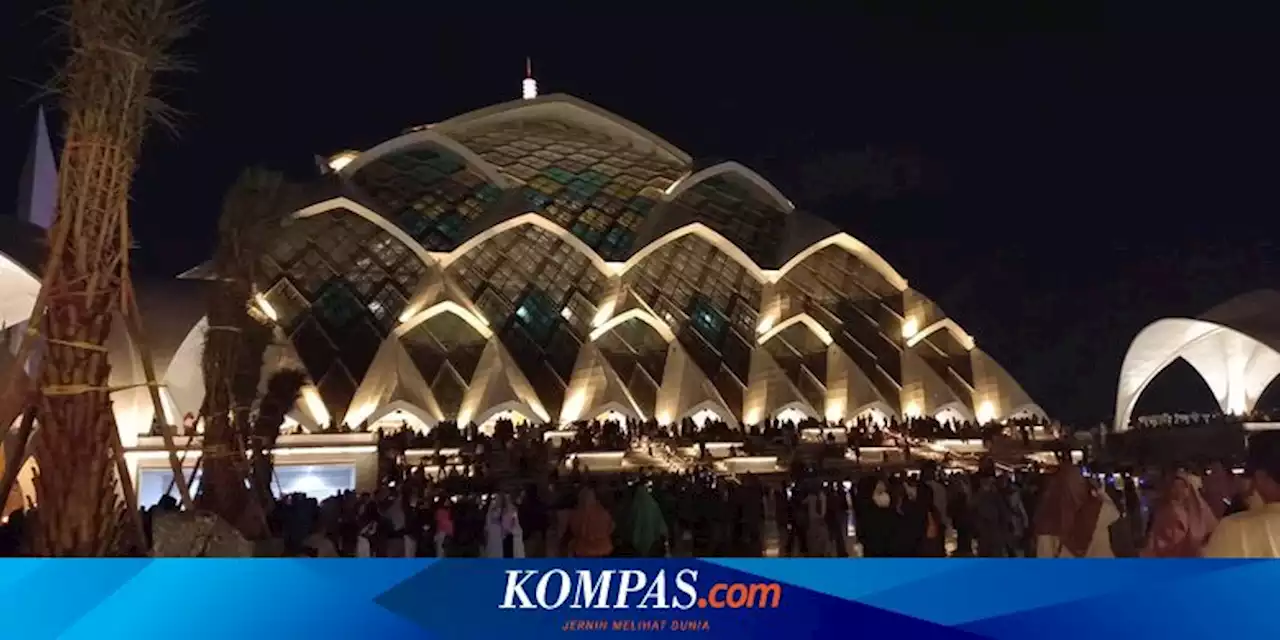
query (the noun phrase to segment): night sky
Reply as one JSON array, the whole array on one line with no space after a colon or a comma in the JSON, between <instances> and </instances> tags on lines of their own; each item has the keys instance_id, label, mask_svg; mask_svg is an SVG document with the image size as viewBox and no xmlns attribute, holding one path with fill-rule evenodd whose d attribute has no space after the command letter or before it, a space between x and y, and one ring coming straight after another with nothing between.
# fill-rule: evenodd
<instances>
[{"instance_id":1,"label":"night sky","mask_svg":"<svg viewBox=\"0 0 1280 640\"><path fill-rule=\"evenodd\" d=\"M173 275L207 257L222 193L242 167L261 163L305 178L315 155L371 146L405 129L518 97L525 55L531 55L542 93L568 92L636 121L699 158L739 160L773 181L800 207L820 214L871 245L962 325L1054 416L1077 422L1101 420L1113 410L1115 378L1128 341L1145 324L1164 315L1194 315L1236 294L1280 284L1275 257L1278 104L1274 48L1266 34L1159 29L1145 17L1104 16L1079 3L1059 12L1046 3L985 2L981 13L918 16L854 14L791 16L648 7L636 17L613 12L538 15L436 14L438 3L275 0L211 0L204 3L202 30L181 45L196 71L165 79L167 100L185 113L177 136L152 131L135 185L133 219L140 246L135 262L149 278ZM12 202L35 114L34 90L57 61L59 42L34 0L2 0L1 4L0 125L0 203ZM1139 405L1139 413L1169 409L1210 410L1214 401L1189 366L1174 366L1157 380ZM1274 385L1263 404L1280 401Z\"/></svg>"}]
</instances>

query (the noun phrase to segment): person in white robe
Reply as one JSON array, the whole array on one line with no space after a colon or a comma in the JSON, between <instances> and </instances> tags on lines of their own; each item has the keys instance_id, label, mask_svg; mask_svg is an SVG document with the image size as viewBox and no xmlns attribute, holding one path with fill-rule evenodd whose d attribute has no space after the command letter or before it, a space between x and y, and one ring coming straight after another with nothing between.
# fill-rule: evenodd
<instances>
[{"instance_id":1,"label":"person in white robe","mask_svg":"<svg viewBox=\"0 0 1280 640\"><path fill-rule=\"evenodd\" d=\"M1219 523L1202 552L1203 557L1218 558L1280 558L1280 431L1265 431L1252 434L1249 438L1247 468L1252 478L1251 506L1247 511L1228 516Z\"/></svg>"}]
</instances>

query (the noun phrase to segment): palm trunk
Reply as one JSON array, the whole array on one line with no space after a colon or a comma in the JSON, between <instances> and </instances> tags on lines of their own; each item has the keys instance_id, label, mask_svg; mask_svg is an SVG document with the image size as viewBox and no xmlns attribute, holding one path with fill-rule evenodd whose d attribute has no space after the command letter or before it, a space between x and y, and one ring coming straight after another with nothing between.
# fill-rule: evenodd
<instances>
[{"instance_id":1,"label":"palm trunk","mask_svg":"<svg viewBox=\"0 0 1280 640\"><path fill-rule=\"evenodd\" d=\"M264 513L269 509L270 492L251 491L245 485L246 479L256 478L246 452L259 446L250 440L253 430L250 419L260 383L263 358L273 336L269 319L253 310L253 283L261 248L272 234L284 182L276 174L248 171L229 190L219 224L219 243L214 260L215 278L208 301L209 329L202 358L206 388L205 407L204 470L200 503L237 526L248 539L261 539L267 535Z\"/></svg>"},{"instance_id":2,"label":"palm trunk","mask_svg":"<svg viewBox=\"0 0 1280 640\"><path fill-rule=\"evenodd\" d=\"M267 388L259 404L257 416L254 425L253 470L255 491L267 501L272 497L271 484L274 473L274 459L270 452L275 448L278 437L288 412L296 403L306 382L306 375L300 371L286 370L273 374L267 384Z\"/></svg>"},{"instance_id":3,"label":"palm trunk","mask_svg":"<svg viewBox=\"0 0 1280 640\"><path fill-rule=\"evenodd\" d=\"M101 556L116 552L121 532L120 480L115 462L122 457L107 385L109 370L105 345L115 315L121 311L121 286L126 270L128 196L148 111L154 73L164 66L164 52L182 30L181 16L170 0L71 0L68 23L72 50L65 69L67 126L61 162L56 217L45 278L47 323L39 402L41 472L35 481L41 506L32 550L43 556Z\"/></svg>"},{"instance_id":4,"label":"palm trunk","mask_svg":"<svg viewBox=\"0 0 1280 640\"><path fill-rule=\"evenodd\" d=\"M199 501L200 506L219 515L239 529L248 539L259 539L267 533L255 524L258 513L250 513L253 507L250 494L244 483L250 471L246 455L248 413L251 406L236 401L244 399L240 371L242 367L245 333L252 330L246 307L249 296L236 282L221 280L213 286L209 302L209 328L203 354L203 367L206 384L203 471Z\"/></svg>"}]
</instances>

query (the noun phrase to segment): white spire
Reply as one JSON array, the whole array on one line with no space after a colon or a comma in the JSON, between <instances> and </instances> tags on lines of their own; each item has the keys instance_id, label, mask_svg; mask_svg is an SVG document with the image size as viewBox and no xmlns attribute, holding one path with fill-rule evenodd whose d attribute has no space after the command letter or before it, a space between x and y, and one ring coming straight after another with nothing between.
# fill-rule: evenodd
<instances>
[{"instance_id":1,"label":"white spire","mask_svg":"<svg viewBox=\"0 0 1280 640\"><path fill-rule=\"evenodd\" d=\"M43 108L38 110L35 130L19 187L18 216L22 219L47 229L51 227L55 211L55 204L57 189L57 170Z\"/></svg>"},{"instance_id":2,"label":"white spire","mask_svg":"<svg viewBox=\"0 0 1280 640\"><path fill-rule=\"evenodd\" d=\"M526 56L526 76L522 82L522 99L531 99L536 98L538 94L537 89L537 82L533 77L532 70L531 59Z\"/></svg>"}]
</instances>

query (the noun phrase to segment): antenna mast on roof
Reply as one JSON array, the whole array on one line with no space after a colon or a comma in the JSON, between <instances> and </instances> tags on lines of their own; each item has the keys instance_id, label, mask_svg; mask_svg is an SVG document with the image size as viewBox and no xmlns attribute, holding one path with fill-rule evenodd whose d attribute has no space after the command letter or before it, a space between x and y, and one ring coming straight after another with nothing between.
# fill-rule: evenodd
<instances>
[{"instance_id":1,"label":"antenna mast on roof","mask_svg":"<svg viewBox=\"0 0 1280 640\"><path fill-rule=\"evenodd\" d=\"M533 76L532 71L531 58L526 57L526 75L522 82L522 99L532 99L537 97L537 83Z\"/></svg>"}]
</instances>

